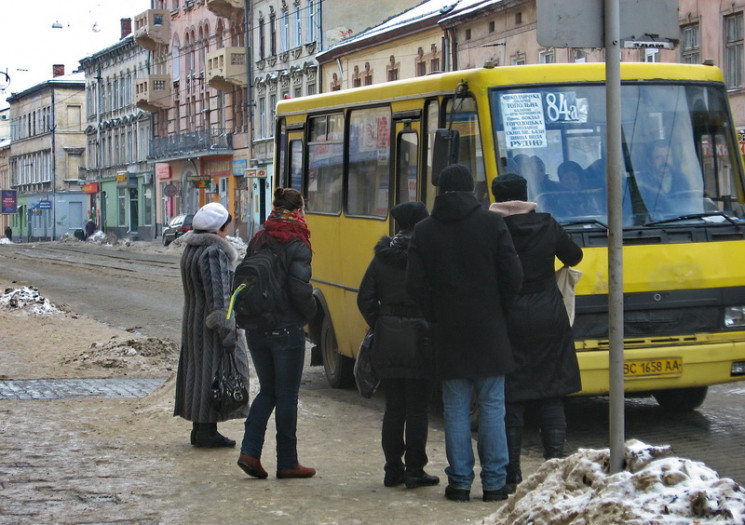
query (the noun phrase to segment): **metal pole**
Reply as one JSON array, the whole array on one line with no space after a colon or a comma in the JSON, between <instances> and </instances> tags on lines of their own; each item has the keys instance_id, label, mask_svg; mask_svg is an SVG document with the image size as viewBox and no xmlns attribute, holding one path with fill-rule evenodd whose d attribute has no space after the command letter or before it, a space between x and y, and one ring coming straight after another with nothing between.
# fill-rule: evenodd
<instances>
[{"instance_id":1,"label":"metal pole","mask_svg":"<svg viewBox=\"0 0 745 525\"><path fill-rule=\"evenodd\" d=\"M608 265L609 356L609 417L610 469L611 473L619 472L623 468L624 446L624 390L623 277L622 177L621 110L620 57L620 7L619 0L604 0L604 18L606 61L607 168L608 186Z\"/></svg>"}]
</instances>

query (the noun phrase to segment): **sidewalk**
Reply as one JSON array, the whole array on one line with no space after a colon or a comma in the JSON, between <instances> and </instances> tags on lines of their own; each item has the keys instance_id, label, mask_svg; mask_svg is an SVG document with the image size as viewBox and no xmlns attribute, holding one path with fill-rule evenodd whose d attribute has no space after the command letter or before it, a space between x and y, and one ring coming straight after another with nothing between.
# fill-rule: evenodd
<instances>
[{"instance_id":1,"label":"sidewalk","mask_svg":"<svg viewBox=\"0 0 745 525\"><path fill-rule=\"evenodd\" d=\"M383 402L381 394L367 401L351 390L328 389L321 368L306 368L300 394L299 421L299 452L301 463L317 468L317 477L307 480L277 480L273 475L275 461L273 419L269 425L263 462L271 474L268 480L249 479L235 464L239 449L195 449L188 444L190 423L171 416L174 385L174 377L145 398L69 398L54 400L0 400L0 487L0 524L64 523L216 523L370 524L404 522L415 524L477 523L503 504L480 502L481 489L477 474L470 504L452 503L443 497L446 463L440 417L432 415L427 470L443 479L441 486L412 490L383 488L382 453L379 442ZM24 330L12 330L13 337L0 339L0 373L3 379L31 379L43 377L74 377L68 369L65 374L50 354L85 352L79 334L93 333L93 321L82 318L68 319L51 328L49 319L31 316L23 320ZM244 422L231 421L219 425L222 433L240 442ZM0 309L0 333L18 326L18 319ZM525 473L532 473L543 459L523 456ZM54 340L37 338L43 329L57 334ZM252 397L258 384L252 376ZM113 329L106 326L102 333L109 334ZM37 366L24 360L37 359Z\"/></svg>"}]
</instances>

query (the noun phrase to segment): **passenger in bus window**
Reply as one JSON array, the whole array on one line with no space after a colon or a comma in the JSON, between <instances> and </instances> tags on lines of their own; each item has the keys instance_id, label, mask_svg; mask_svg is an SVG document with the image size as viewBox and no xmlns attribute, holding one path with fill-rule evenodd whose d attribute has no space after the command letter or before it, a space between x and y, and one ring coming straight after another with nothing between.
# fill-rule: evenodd
<instances>
[{"instance_id":1,"label":"passenger in bus window","mask_svg":"<svg viewBox=\"0 0 745 525\"><path fill-rule=\"evenodd\" d=\"M489 209L504 217L523 268L524 280L519 296L510 309L507 324L516 368L506 376L505 390L506 406L506 431L509 454L509 464L507 468L507 483L515 487L521 480L520 454L525 410L527 405L534 404L537 410L545 460L563 456L566 426L562 397L581 390L580 375L569 318L555 278L555 258L570 267L579 263L583 256L582 250L568 235L559 223L548 213L536 213L536 204L528 201L526 180L515 174L506 174L493 179L492 192L496 201Z\"/></svg>"},{"instance_id":2,"label":"passenger in bus window","mask_svg":"<svg viewBox=\"0 0 745 525\"><path fill-rule=\"evenodd\" d=\"M374 256L361 281L357 301L359 309L368 324L375 331L372 358L373 368L380 379L386 402L382 428L382 446L385 458L384 484L387 488L405 484L407 488L436 485L440 478L425 473L424 468L428 461L426 450L428 431L428 405L433 383L434 368L430 327L419 308L406 291L405 285L409 243L415 224L429 215L424 203L411 201L396 205L390 212L399 230L395 237L383 236L374 248Z\"/></svg>"},{"instance_id":3,"label":"passenger in bus window","mask_svg":"<svg viewBox=\"0 0 745 525\"><path fill-rule=\"evenodd\" d=\"M484 501L505 500L509 493L506 484L507 447L504 424L504 377L514 366L506 326L507 313L522 284L522 268L505 223L500 216L482 208L473 193L474 185L470 171L463 165L453 165L444 169L439 176L439 194L435 199L432 215L417 224L410 245L407 272L407 290L424 311L426 317L433 322L436 371L441 382L446 446L448 486L445 491L446 499L468 502L474 474L474 459L471 437L471 391L475 390L479 413L478 446Z\"/></svg>"},{"instance_id":4,"label":"passenger in bus window","mask_svg":"<svg viewBox=\"0 0 745 525\"><path fill-rule=\"evenodd\" d=\"M682 173L673 166L672 150L665 141L655 141L648 146L644 163L636 173L636 183L647 210L651 213L671 211L675 204L668 199L673 195L684 193L690 189L686 183L685 178Z\"/></svg>"}]
</instances>

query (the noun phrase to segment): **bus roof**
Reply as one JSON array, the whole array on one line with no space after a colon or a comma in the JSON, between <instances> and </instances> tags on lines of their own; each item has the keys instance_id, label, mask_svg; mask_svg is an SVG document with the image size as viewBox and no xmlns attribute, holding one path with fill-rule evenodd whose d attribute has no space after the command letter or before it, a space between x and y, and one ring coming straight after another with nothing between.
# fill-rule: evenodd
<instances>
[{"instance_id":1,"label":"bus roof","mask_svg":"<svg viewBox=\"0 0 745 525\"><path fill-rule=\"evenodd\" d=\"M341 109L354 105L367 104L377 100L397 100L451 94L460 81L469 81L472 90L477 86L498 86L588 82L601 82L605 80L605 63L548 64L475 68L431 75L324 93L279 101L277 105L277 115L292 115L320 109ZM714 66L671 63L634 63L621 63L621 80L679 80L715 82L724 82L720 68Z\"/></svg>"}]
</instances>

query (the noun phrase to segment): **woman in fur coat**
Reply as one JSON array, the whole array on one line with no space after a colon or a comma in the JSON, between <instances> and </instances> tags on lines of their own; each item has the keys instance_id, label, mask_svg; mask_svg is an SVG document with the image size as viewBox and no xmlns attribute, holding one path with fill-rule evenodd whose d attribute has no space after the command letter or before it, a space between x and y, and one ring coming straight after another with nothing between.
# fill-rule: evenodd
<instances>
[{"instance_id":1,"label":"woman in fur coat","mask_svg":"<svg viewBox=\"0 0 745 525\"><path fill-rule=\"evenodd\" d=\"M191 444L197 447L235 447L235 441L220 434L217 430L217 422L247 417L248 405L229 413L219 413L213 407L210 400L211 384L225 352L234 352L244 384L248 386L248 365L244 330L235 330L235 318L226 319L232 289L235 263L238 257L237 251L226 238L228 225L233 218L221 204L214 202L201 207L194 216L192 224L194 230L182 237L182 242L186 244L180 263L185 298L182 325L182 342L177 377L174 414L192 422Z\"/></svg>"},{"instance_id":2,"label":"woman in fur coat","mask_svg":"<svg viewBox=\"0 0 745 525\"><path fill-rule=\"evenodd\" d=\"M566 431L566 423L562 398L581 389L580 375L569 318L555 278L555 258L559 259L564 265L574 266L580 262L583 256L581 247L574 243L559 223L548 213L536 213L536 203L527 202L527 181L518 175L509 173L496 177L491 186L496 202L489 208L504 217L523 268L524 278L520 294L509 310L508 333L517 368L506 376L505 388L506 414L505 418L509 458L507 470L507 484L515 485L521 481L520 456L524 411L528 403L535 404L542 440L545 459L562 457Z\"/></svg>"}]
</instances>

